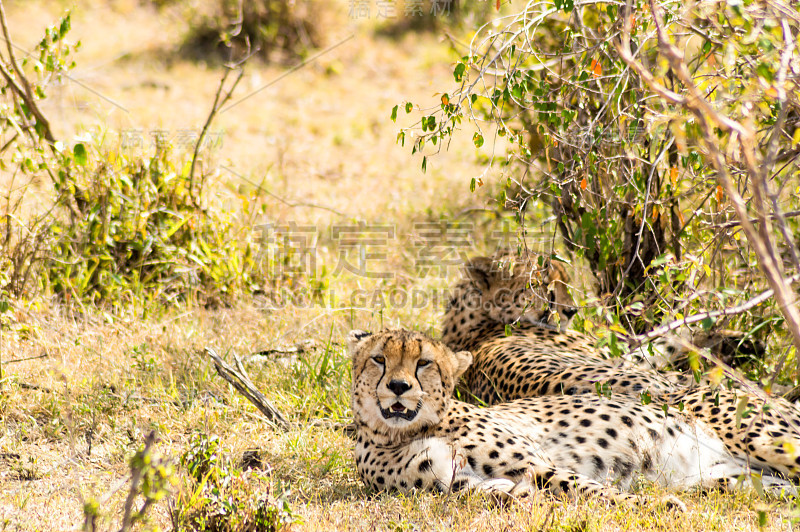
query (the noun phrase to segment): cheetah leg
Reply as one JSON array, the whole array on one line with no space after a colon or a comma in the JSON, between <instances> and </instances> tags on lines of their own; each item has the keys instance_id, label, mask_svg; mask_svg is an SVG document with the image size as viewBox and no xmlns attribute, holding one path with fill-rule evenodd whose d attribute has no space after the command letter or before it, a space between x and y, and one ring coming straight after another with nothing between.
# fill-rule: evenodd
<instances>
[{"instance_id":1,"label":"cheetah leg","mask_svg":"<svg viewBox=\"0 0 800 532\"><path fill-rule=\"evenodd\" d=\"M622 492L615 487L602 484L586 476L570 470L548 466L534 467L524 479L517 483L508 495L512 497L524 496L538 489L546 489L555 495L567 494L572 496L597 497L602 497L616 503L637 504L642 502L641 498L629 493ZM683 511L687 508L678 498L672 496L661 497L660 501L668 506Z\"/></svg>"}]
</instances>

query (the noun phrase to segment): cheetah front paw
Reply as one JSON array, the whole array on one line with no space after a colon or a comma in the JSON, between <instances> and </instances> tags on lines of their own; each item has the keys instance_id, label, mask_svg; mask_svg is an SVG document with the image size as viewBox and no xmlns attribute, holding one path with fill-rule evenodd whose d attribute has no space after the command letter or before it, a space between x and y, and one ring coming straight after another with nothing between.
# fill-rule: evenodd
<instances>
[{"instance_id":1,"label":"cheetah front paw","mask_svg":"<svg viewBox=\"0 0 800 532\"><path fill-rule=\"evenodd\" d=\"M514 496L513 491L516 485L513 481L506 479L499 478L497 479L493 479L485 480L476 485L475 488L482 493L486 494L494 504L502 505L509 501Z\"/></svg>"}]
</instances>

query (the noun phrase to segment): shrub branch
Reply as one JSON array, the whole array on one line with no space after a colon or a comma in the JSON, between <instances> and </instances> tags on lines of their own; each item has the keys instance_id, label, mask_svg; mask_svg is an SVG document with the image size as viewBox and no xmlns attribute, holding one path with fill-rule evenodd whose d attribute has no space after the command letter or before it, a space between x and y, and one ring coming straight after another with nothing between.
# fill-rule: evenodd
<instances>
[{"instance_id":1,"label":"shrub branch","mask_svg":"<svg viewBox=\"0 0 800 532\"><path fill-rule=\"evenodd\" d=\"M795 297L790 284L791 279L784 276L779 256L768 225L769 214L766 200L771 197L766 171L762 172L754 129L718 112L708 101L694 82L680 49L669 42L661 22L663 14L659 6L650 0L650 10L657 32L658 48L668 63L673 74L686 90L685 96L664 87L644 66L633 57L630 45L631 22L630 17L632 6L629 0L620 42L615 42L615 46L622 59L633 68L645 83L663 99L692 114L698 123L701 134L700 140L716 172L716 179L729 198L745 234L757 257L759 265L786 320L796 352L800 354L800 313L795 304ZM725 157L718 144L714 131L715 127L728 134L740 149L747 177L752 186L754 207L758 228L751 222L747 205L732 179ZM782 233L786 235L785 218L776 210L775 214ZM800 377L800 358L798 358L797 372ZM793 246L792 240L788 240L786 244Z\"/></svg>"}]
</instances>

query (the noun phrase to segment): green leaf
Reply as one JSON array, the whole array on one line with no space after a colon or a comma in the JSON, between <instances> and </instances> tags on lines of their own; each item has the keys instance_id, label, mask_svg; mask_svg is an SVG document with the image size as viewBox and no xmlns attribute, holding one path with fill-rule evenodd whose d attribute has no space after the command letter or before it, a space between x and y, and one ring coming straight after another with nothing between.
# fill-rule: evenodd
<instances>
[{"instance_id":1,"label":"green leaf","mask_svg":"<svg viewBox=\"0 0 800 532\"><path fill-rule=\"evenodd\" d=\"M774 74L773 74L772 70L768 64L763 62L756 67L756 71L760 77L765 79L770 82L772 82L774 78Z\"/></svg>"},{"instance_id":2,"label":"green leaf","mask_svg":"<svg viewBox=\"0 0 800 532\"><path fill-rule=\"evenodd\" d=\"M644 405L650 404L652 402L652 398L649 392L645 391L640 394L641 403Z\"/></svg>"},{"instance_id":3,"label":"green leaf","mask_svg":"<svg viewBox=\"0 0 800 532\"><path fill-rule=\"evenodd\" d=\"M405 110L408 115L409 112L410 114L413 109L413 105L411 102L407 102L405 105Z\"/></svg>"},{"instance_id":4,"label":"green leaf","mask_svg":"<svg viewBox=\"0 0 800 532\"><path fill-rule=\"evenodd\" d=\"M473 137L473 142L476 148L480 148L482 147L484 143L484 139L482 135L480 133L476 132Z\"/></svg>"},{"instance_id":5,"label":"green leaf","mask_svg":"<svg viewBox=\"0 0 800 532\"><path fill-rule=\"evenodd\" d=\"M82 143L76 143L73 149L73 154L75 162L80 166L86 166L87 162L87 153L85 147Z\"/></svg>"},{"instance_id":6,"label":"green leaf","mask_svg":"<svg viewBox=\"0 0 800 532\"><path fill-rule=\"evenodd\" d=\"M398 105L395 105L392 110L391 115L391 120L394 122L396 122L398 107Z\"/></svg>"},{"instance_id":7,"label":"green leaf","mask_svg":"<svg viewBox=\"0 0 800 532\"><path fill-rule=\"evenodd\" d=\"M462 81L464 75L466 70L466 66L465 63L461 62L456 65L456 66L454 70L454 78L456 82L458 82Z\"/></svg>"},{"instance_id":8,"label":"green leaf","mask_svg":"<svg viewBox=\"0 0 800 532\"><path fill-rule=\"evenodd\" d=\"M750 475L750 479L753 483L753 487L761 498L764 499L764 485L761 481L761 475L751 474ZM767 525L767 513L763 510L757 510L756 512L758 515L758 528L763 530Z\"/></svg>"},{"instance_id":9,"label":"green leaf","mask_svg":"<svg viewBox=\"0 0 800 532\"><path fill-rule=\"evenodd\" d=\"M58 33L58 39L62 39L70 29L71 25L70 14L67 14L61 21Z\"/></svg>"},{"instance_id":10,"label":"green leaf","mask_svg":"<svg viewBox=\"0 0 800 532\"><path fill-rule=\"evenodd\" d=\"M424 174L425 172L426 174L427 164L427 157L425 156L424 155L421 167Z\"/></svg>"},{"instance_id":11,"label":"green leaf","mask_svg":"<svg viewBox=\"0 0 800 532\"><path fill-rule=\"evenodd\" d=\"M470 192L474 193L474 192L476 188L476 178L473 177L471 180L470 185Z\"/></svg>"}]
</instances>

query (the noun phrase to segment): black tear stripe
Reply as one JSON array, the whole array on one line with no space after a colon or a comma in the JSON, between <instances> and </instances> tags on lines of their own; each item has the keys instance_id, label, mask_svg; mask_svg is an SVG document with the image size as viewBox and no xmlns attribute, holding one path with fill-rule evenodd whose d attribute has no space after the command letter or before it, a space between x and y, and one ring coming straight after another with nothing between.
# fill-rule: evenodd
<instances>
[{"instance_id":1,"label":"black tear stripe","mask_svg":"<svg viewBox=\"0 0 800 532\"><path fill-rule=\"evenodd\" d=\"M385 376L386 370L386 362L382 366L382 373L376 385L375 394L376 401L378 402L378 406L382 409L378 396L377 390L383 380ZM384 340L381 346L381 351L383 351L386 345L387 341L388 340Z\"/></svg>"},{"instance_id":2,"label":"black tear stripe","mask_svg":"<svg viewBox=\"0 0 800 532\"><path fill-rule=\"evenodd\" d=\"M425 392L418 374L419 368L418 364L415 368L415 379L416 379L421 391ZM417 340L420 356L422 352L422 340ZM442 375L441 377L441 371L439 371L440 379L443 383ZM436 364L436 365L438 369L438 364ZM421 400L420 405L421 407Z\"/></svg>"}]
</instances>

